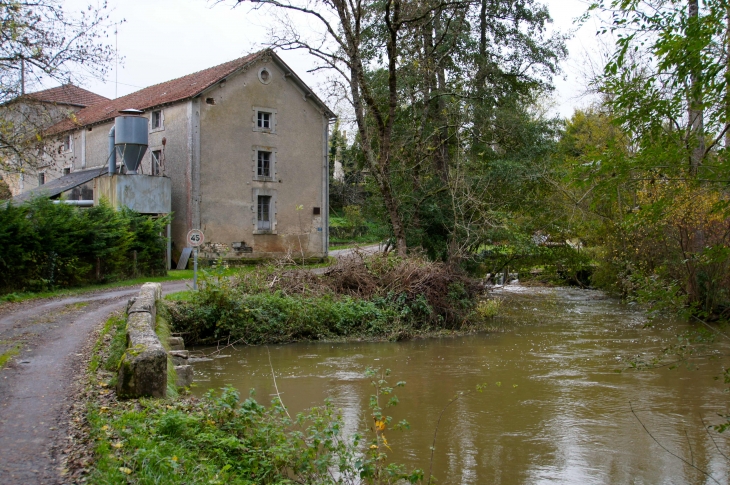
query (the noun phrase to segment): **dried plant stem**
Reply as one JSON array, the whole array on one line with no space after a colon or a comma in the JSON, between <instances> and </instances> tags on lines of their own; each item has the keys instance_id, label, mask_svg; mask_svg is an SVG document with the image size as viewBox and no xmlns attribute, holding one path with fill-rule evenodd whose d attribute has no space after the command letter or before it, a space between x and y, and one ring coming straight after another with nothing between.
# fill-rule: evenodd
<instances>
[{"instance_id":1,"label":"dried plant stem","mask_svg":"<svg viewBox=\"0 0 730 485\"><path fill-rule=\"evenodd\" d=\"M709 437L712 441L716 448L719 454L724 457L727 461L730 461L730 458L725 454L721 451L716 441L710 432L708 427L705 422L702 416L700 414L700 419L702 422L704 428Z\"/></svg>"},{"instance_id":2,"label":"dried plant stem","mask_svg":"<svg viewBox=\"0 0 730 485\"><path fill-rule=\"evenodd\" d=\"M644 424L638 416L635 411L630 400L629 402L631 411L634 416L645 431L653 441L659 445L662 449L668 453L681 461L687 465L695 469L700 472L719 485L721 483L710 474L704 470L671 451L658 441L652 434Z\"/></svg>"},{"instance_id":3,"label":"dried plant stem","mask_svg":"<svg viewBox=\"0 0 730 485\"><path fill-rule=\"evenodd\" d=\"M278 399L290 420L291 417L288 411L281 398L277 383L273 366L268 345L266 347L267 352L273 380L277 396Z\"/></svg>"},{"instance_id":4,"label":"dried plant stem","mask_svg":"<svg viewBox=\"0 0 730 485\"><path fill-rule=\"evenodd\" d=\"M431 454L430 459L428 480L426 481L427 485L431 485L432 479L432 471L436 440L440 422L447 408L452 404L461 398L471 393L472 391L466 393L458 394L451 399L442 409L439 415L435 429L431 449Z\"/></svg>"}]
</instances>

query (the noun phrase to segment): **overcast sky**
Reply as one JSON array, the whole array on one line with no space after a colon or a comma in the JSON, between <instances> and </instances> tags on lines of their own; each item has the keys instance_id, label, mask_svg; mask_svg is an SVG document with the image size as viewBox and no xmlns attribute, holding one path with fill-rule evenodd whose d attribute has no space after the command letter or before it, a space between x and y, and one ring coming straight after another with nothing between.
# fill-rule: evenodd
<instances>
[{"instance_id":1,"label":"overcast sky","mask_svg":"<svg viewBox=\"0 0 730 485\"><path fill-rule=\"evenodd\" d=\"M105 82L89 80L85 88L110 98L125 95L142 88L178 77L234 59L261 48L266 36L265 17L245 7L236 8L203 0L109 0L112 19L126 21L119 26L116 38L119 55L125 58L117 73L111 70ZM585 54L595 49L596 22L590 20L576 32L569 44L570 57L563 65L563 74L555 80L556 90L554 111L563 116L570 116L574 108L586 105L588 101L579 96L585 86L580 72L585 70ZM554 20L554 27L564 32L575 28L574 20L586 10L586 0L542 0L547 5ZM318 86L324 79L305 72L314 65L314 60L302 52L279 52L285 61L317 92L324 92ZM82 9L90 0L65 0L65 5L70 11ZM114 46L115 40L113 32L109 42Z\"/></svg>"}]
</instances>

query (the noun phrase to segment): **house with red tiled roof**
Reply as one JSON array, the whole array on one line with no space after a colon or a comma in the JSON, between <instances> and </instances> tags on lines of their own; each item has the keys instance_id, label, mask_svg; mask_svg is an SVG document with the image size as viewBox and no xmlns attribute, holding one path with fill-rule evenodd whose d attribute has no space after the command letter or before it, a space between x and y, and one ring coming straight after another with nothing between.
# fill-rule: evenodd
<instances>
[{"instance_id":1,"label":"house with red tiled roof","mask_svg":"<svg viewBox=\"0 0 730 485\"><path fill-rule=\"evenodd\" d=\"M213 259L222 257L229 260L291 256L324 257L327 253L328 201L328 130L334 114L274 51L264 50L238 59L147 88L113 100L102 100L83 108L48 129L44 135L53 141L48 152L58 166L70 168L71 173L90 170L103 170L109 160L108 135L120 110L139 109L148 120L150 145L141 163L141 174L171 178L173 260L187 246L186 235L192 229L202 229L205 239L201 255ZM109 175L97 174L94 179L79 176L73 180L84 180L86 192L99 199L99 178ZM55 193L68 189L61 180Z\"/></svg>"},{"instance_id":2,"label":"house with red tiled roof","mask_svg":"<svg viewBox=\"0 0 730 485\"><path fill-rule=\"evenodd\" d=\"M111 101L105 97L79 87L69 83L60 86L32 93L25 94L25 98L57 106L67 106L82 109L100 102L106 102Z\"/></svg>"},{"instance_id":3,"label":"house with red tiled roof","mask_svg":"<svg viewBox=\"0 0 730 485\"><path fill-rule=\"evenodd\" d=\"M69 83L56 87L22 95L5 104L0 107L0 117L3 121L2 126L3 143L12 146L20 153L7 152L0 156L0 177L8 183L12 194L16 195L36 186L41 182L57 178L70 171L70 167L58 167L51 158L44 156L43 143L38 141L38 135L50 127L70 117L75 113L94 104L111 100L87 90Z\"/></svg>"}]
</instances>

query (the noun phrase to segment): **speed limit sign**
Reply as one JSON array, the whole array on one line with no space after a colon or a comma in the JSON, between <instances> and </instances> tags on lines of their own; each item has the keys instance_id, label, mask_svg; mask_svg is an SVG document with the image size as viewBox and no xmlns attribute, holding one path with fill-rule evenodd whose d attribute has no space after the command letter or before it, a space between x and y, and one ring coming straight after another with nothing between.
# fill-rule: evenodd
<instances>
[{"instance_id":1,"label":"speed limit sign","mask_svg":"<svg viewBox=\"0 0 730 485\"><path fill-rule=\"evenodd\" d=\"M204 241L204 237L203 232L197 229L192 229L194 230L189 231L187 235L187 241L190 246L195 247L202 245Z\"/></svg>"}]
</instances>

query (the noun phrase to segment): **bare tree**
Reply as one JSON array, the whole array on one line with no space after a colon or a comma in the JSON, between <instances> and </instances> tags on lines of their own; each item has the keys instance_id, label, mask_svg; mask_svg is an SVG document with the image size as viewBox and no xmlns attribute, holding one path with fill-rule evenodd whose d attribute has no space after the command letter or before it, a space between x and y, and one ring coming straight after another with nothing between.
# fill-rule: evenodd
<instances>
[{"instance_id":1,"label":"bare tree","mask_svg":"<svg viewBox=\"0 0 730 485\"><path fill-rule=\"evenodd\" d=\"M305 49L323 63L317 69L331 69L338 73L349 91L348 96L354 112L361 146L370 172L378 187L388 213L398 253L404 256L407 250L406 234L398 202L391 185L391 169L393 161L393 128L400 100L398 63L404 35L409 30L418 28L434 18L434 13L448 9L461 8L468 4L460 1L412 2L401 0L388 0L378 4L361 0L258 0L256 9L267 5L286 14L280 20L280 29L272 32L271 46L286 49ZM322 29L322 35L314 39L306 37L286 13L305 16L315 21ZM384 84L387 88L383 94L378 88ZM246 0L237 0L237 6ZM385 76L385 84L379 76Z\"/></svg>"},{"instance_id":2,"label":"bare tree","mask_svg":"<svg viewBox=\"0 0 730 485\"><path fill-rule=\"evenodd\" d=\"M104 77L114 56L113 48L104 42L109 21L106 2L91 6L75 15L68 15L60 0L0 0L0 170L6 173L17 173L37 166L42 154L43 130L58 119L58 110L39 102L27 93L49 82L64 84L68 83L81 84L89 77Z\"/></svg>"}]
</instances>

